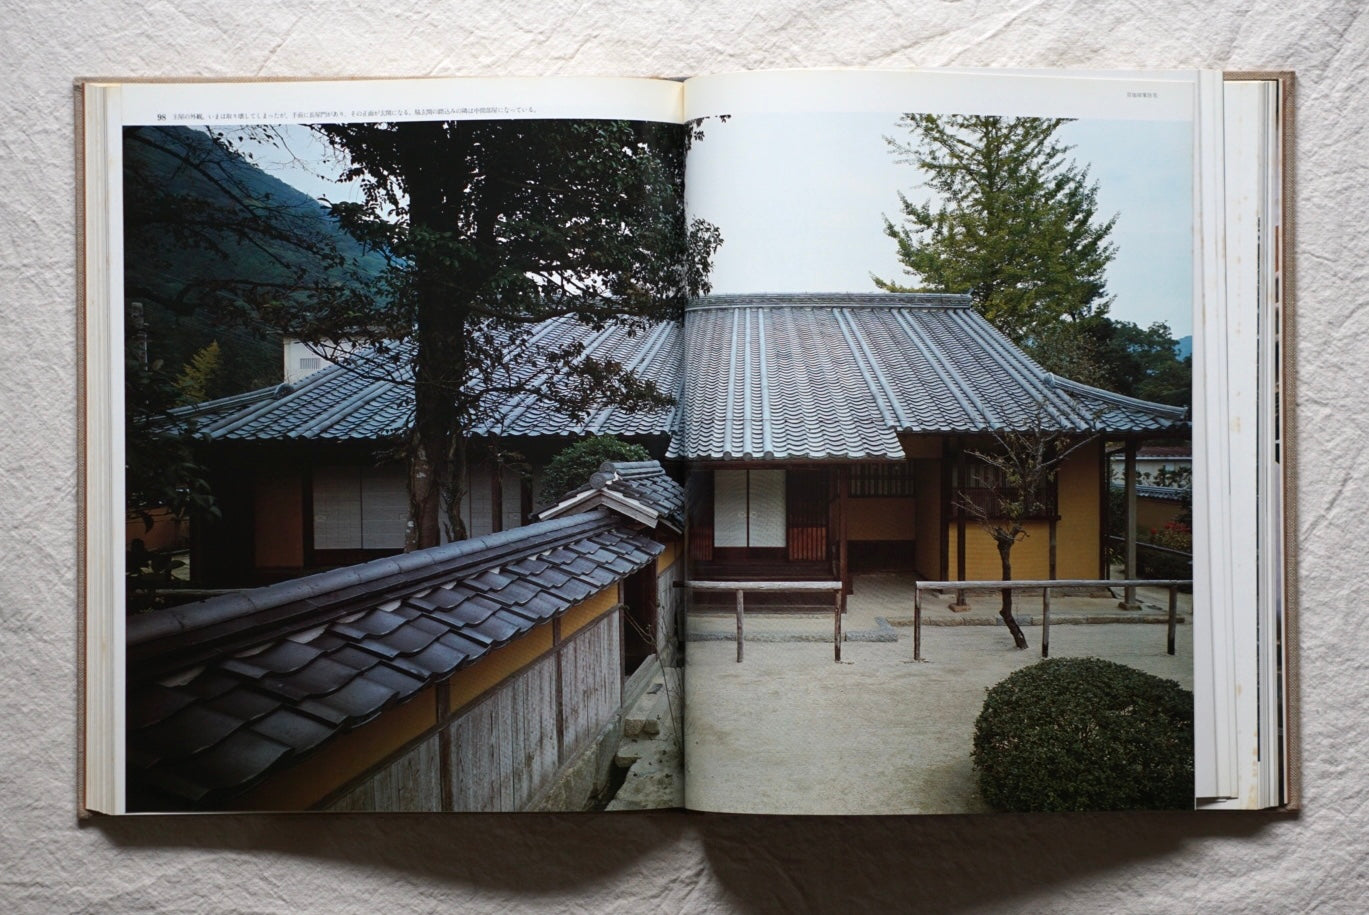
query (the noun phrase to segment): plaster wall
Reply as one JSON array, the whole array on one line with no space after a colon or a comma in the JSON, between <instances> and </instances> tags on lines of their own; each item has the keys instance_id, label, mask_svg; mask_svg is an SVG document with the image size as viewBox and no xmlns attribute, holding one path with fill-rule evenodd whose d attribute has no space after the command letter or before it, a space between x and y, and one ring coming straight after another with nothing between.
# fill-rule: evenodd
<instances>
[{"instance_id":1,"label":"plaster wall","mask_svg":"<svg viewBox=\"0 0 1369 915\"><path fill-rule=\"evenodd\" d=\"M1041 0L891 4L867 0L722 2L393 2L274 0L73 3L0 0L0 55L6 75L0 94L0 154L3 158L0 373L0 513L6 567L0 587L0 895L7 912L238 912L773 911L1215 912L1360 912L1369 893L1369 680L1362 645L1369 581L1362 571L1369 479L1357 457L1369 443L1369 412L1363 409L1369 327L1369 159L1361 153L1369 127L1369 16L1353 2ZM73 77L688 73L748 67L913 66L1293 68L1298 71L1296 397L1304 812L1298 815L1129 814L830 819L640 815L157 817L76 821L76 300L72 82Z\"/></svg>"}]
</instances>

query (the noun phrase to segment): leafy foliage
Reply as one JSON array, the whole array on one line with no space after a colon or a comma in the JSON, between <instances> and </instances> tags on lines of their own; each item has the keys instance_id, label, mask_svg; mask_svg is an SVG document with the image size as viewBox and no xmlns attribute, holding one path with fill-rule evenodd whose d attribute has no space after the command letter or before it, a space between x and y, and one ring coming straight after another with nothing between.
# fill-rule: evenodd
<instances>
[{"instance_id":1,"label":"leafy foliage","mask_svg":"<svg viewBox=\"0 0 1369 915\"><path fill-rule=\"evenodd\" d=\"M1148 542L1156 546L1181 552L1187 555L1176 555L1142 548L1137 551L1138 574L1144 578L1167 579L1181 579L1192 578L1192 565L1193 537L1191 526L1181 521L1169 521L1160 528L1154 528L1149 531Z\"/></svg>"},{"instance_id":2,"label":"leafy foliage","mask_svg":"<svg viewBox=\"0 0 1369 915\"><path fill-rule=\"evenodd\" d=\"M210 398L211 391L222 369L221 349L216 339L194 354L181 370L176 382L180 395L179 402L188 405L202 402Z\"/></svg>"},{"instance_id":3,"label":"leafy foliage","mask_svg":"<svg viewBox=\"0 0 1369 915\"><path fill-rule=\"evenodd\" d=\"M566 447L556 454L546 467L540 492L545 500L554 500L587 483L590 477L605 461L645 461L651 458L650 453L641 445L630 443L611 435L600 435L586 438Z\"/></svg>"},{"instance_id":4,"label":"leafy foliage","mask_svg":"<svg viewBox=\"0 0 1369 915\"><path fill-rule=\"evenodd\" d=\"M139 126L124 130L125 300L143 304L151 353L175 373L210 342L218 341L222 351L220 370L203 392L209 399L279 382L281 373L280 330L263 321L253 306L256 301L301 302L312 289L343 288L371 282L384 270L385 261L344 233L320 202L261 171L248 157L233 151L224 135L189 128Z\"/></svg>"},{"instance_id":5,"label":"leafy foliage","mask_svg":"<svg viewBox=\"0 0 1369 915\"><path fill-rule=\"evenodd\" d=\"M349 160L342 177L360 183L365 201L331 207L341 226L388 261L380 283L358 294L316 295L277 316L269 298L255 300L258 310L276 323L290 322L304 340L324 348L329 341L367 339L396 359L411 358L415 406L410 452L411 548L466 535L459 513L470 429L492 417L491 406L515 394L536 398L576 417L607 401L629 408L665 405L671 398L618 363L598 356L580 340L534 340L535 325L552 317L571 316L594 331L615 322L640 330L655 321L680 318L687 298L706 292L712 254L721 240L716 228L702 221L686 222L683 201L683 156L688 133L684 127L622 121L505 120L318 125L314 128ZM515 380L508 370L509 353L522 351L546 368L531 380Z\"/></svg>"},{"instance_id":6,"label":"leafy foliage","mask_svg":"<svg viewBox=\"0 0 1369 915\"><path fill-rule=\"evenodd\" d=\"M203 470L195 456L192 430L174 421L168 412L178 401L180 388L158 360L145 366L140 358L132 356L125 359L125 477L126 503L130 516L140 518L149 530L152 522L148 509L162 507L179 517L196 516L217 516L219 512Z\"/></svg>"},{"instance_id":7,"label":"leafy foliage","mask_svg":"<svg viewBox=\"0 0 1369 915\"><path fill-rule=\"evenodd\" d=\"M1179 355L1179 345L1166 324L1157 321L1145 329L1133 323L1096 315L1077 322L1060 322L1036 332L1022 344L1029 354L1047 370L1081 382L1145 400L1179 406L1191 405L1191 358Z\"/></svg>"},{"instance_id":8,"label":"leafy foliage","mask_svg":"<svg viewBox=\"0 0 1369 915\"><path fill-rule=\"evenodd\" d=\"M1119 664L1095 658L1048 659L1011 674L989 690L975 725L973 757L981 795L995 809L1010 811L1066 811L1192 808L1193 799L1193 695L1176 683Z\"/></svg>"},{"instance_id":9,"label":"leafy foliage","mask_svg":"<svg viewBox=\"0 0 1369 915\"><path fill-rule=\"evenodd\" d=\"M932 203L917 203L900 193L904 226L885 218L885 231L897 243L898 255L916 286L875 278L878 287L892 291L970 292L977 309L1007 336L1020 344L1062 320L1075 322L1106 314L1111 300L1106 294L1104 271L1117 249L1107 241L1116 219L1097 221L1096 182L1090 183L1088 171L1067 158L1069 149L1054 137L1064 118L907 114L900 120L912 136L910 142L887 139L898 160L918 167L934 197Z\"/></svg>"}]
</instances>

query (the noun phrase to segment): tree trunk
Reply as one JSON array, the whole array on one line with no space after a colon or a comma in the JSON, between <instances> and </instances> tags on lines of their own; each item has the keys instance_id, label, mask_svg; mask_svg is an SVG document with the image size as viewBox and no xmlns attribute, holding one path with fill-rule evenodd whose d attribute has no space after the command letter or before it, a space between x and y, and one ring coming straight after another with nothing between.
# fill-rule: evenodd
<instances>
[{"instance_id":1,"label":"tree trunk","mask_svg":"<svg viewBox=\"0 0 1369 915\"><path fill-rule=\"evenodd\" d=\"M461 402L467 366L465 333L467 313L454 286L439 241L450 231L449 214L454 211L453 170L435 159L430 152L437 147L443 127L438 123L418 122L402 125L399 152L409 196L409 228L419 245L413 268L417 351L414 363L415 411L409 453L410 514L406 550L424 549L441 544L444 522L448 540L463 540L467 533L460 514L466 471L465 461L466 413Z\"/></svg>"},{"instance_id":2,"label":"tree trunk","mask_svg":"<svg viewBox=\"0 0 1369 915\"><path fill-rule=\"evenodd\" d=\"M1013 589L1004 587L1001 592L1002 600L1001 604L1000 615L1012 636L1016 649L1023 650L1028 647L1028 642L1013 615ZM1015 540L998 539L997 547L1001 560L1002 581L1012 581L1012 573L1010 556Z\"/></svg>"}]
</instances>

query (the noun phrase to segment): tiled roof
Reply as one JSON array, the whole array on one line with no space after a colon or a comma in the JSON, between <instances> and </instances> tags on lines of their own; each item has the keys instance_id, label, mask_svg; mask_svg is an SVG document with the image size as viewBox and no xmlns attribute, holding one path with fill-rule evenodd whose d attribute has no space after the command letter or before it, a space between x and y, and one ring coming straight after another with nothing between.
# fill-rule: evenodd
<instances>
[{"instance_id":1,"label":"tiled roof","mask_svg":"<svg viewBox=\"0 0 1369 915\"><path fill-rule=\"evenodd\" d=\"M408 347L398 347L383 355L376 351L361 351L292 385L281 385L238 396L238 409L226 409L227 401L215 401L175 412L195 421L197 433L218 440L380 440L405 433L412 418L414 400ZM537 324L521 347L511 351L504 367L507 376L494 379L500 386L529 384L532 390L556 382L548 377L545 354L571 344L583 343L583 356L614 361L674 396L680 387L680 326L667 321L640 331L614 324L597 331L566 316ZM490 405L489 417L475 425L474 433L513 436L612 434L634 436L668 435L675 414L671 407L633 413L606 403L579 420L570 418L533 393L506 396Z\"/></svg>"},{"instance_id":2,"label":"tiled roof","mask_svg":"<svg viewBox=\"0 0 1369 915\"><path fill-rule=\"evenodd\" d=\"M597 510L320 574L130 618L127 631L128 671L127 759L131 807L173 809L217 806L272 772L293 763L336 736L357 727L649 563L664 547L623 525L621 516Z\"/></svg>"},{"instance_id":3,"label":"tiled roof","mask_svg":"<svg viewBox=\"0 0 1369 915\"><path fill-rule=\"evenodd\" d=\"M667 456L708 460L769 459L903 459L898 433L967 433L1028 428L1040 424L1070 432L1161 432L1188 426L1184 411L1107 392L1049 375L971 308L969 296L874 293L870 294L724 295L698 301L685 314L685 353L689 366L684 393L682 433L673 440Z\"/></svg>"},{"instance_id":4,"label":"tiled roof","mask_svg":"<svg viewBox=\"0 0 1369 915\"><path fill-rule=\"evenodd\" d=\"M641 520L654 526L659 519L678 532L684 531L685 489L667 474L657 460L637 462L604 462L587 484L566 494L554 505L542 512L539 517L548 518L602 504L609 504L621 511L630 511L635 506L639 511L634 513Z\"/></svg>"},{"instance_id":5,"label":"tiled roof","mask_svg":"<svg viewBox=\"0 0 1369 915\"><path fill-rule=\"evenodd\" d=\"M699 300L687 310L683 330L672 321L635 333L616 325L597 331L564 317L539 324L524 353L510 355L507 369L515 382L546 375L537 353L581 340L587 354L616 361L678 398L676 407L636 413L606 405L577 422L532 394L509 396L473 432L518 437L611 434L634 436L670 435L667 457L712 460L903 459L899 433L974 433L1045 425L1071 432L1162 433L1187 429L1186 411L1114 394L1048 374L974 311L967 296L930 294L838 293L718 295ZM344 366L327 368L297 383L244 395L237 410L220 401L195 407L198 431L215 439L383 439L406 431L414 406L406 358L388 362L363 352Z\"/></svg>"}]
</instances>

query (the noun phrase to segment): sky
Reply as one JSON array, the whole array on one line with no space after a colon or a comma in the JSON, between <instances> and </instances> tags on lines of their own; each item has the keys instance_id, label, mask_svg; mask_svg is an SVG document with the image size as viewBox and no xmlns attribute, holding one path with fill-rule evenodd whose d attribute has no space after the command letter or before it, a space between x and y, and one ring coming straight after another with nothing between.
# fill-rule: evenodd
<instances>
[{"instance_id":1,"label":"sky","mask_svg":"<svg viewBox=\"0 0 1369 915\"><path fill-rule=\"evenodd\" d=\"M894 241L883 232L883 218L900 221L899 191L918 202L930 197L915 166L899 163L884 138L908 139L895 113L816 113L738 114L725 122L705 121L704 138L691 149L687 186L690 211L718 225L725 241L714 259L713 292L875 291L871 276L914 284L897 259ZM1191 334L1193 290L1192 130L1189 122L1080 120L1065 124L1057 134L1098 184L1099 218L1118 217L1111 237L1119 252L1107 271L1108 291L1116 297L1110 315L1145 326L1163 320L1176 338Z\"/></svg>"},{"instance_id":2,"label":"sky","mask_svg":"<svg viewBox=\"0 0 1369 915\"><path fill-rule=\"evenodd\" d=\"M917 201L929 197L916 167L899 163L884 138L908 139L895 113L803 113L745 114L704 122L704 138L691 149L687 185L689 210L719 226L724 240L715 257L712 281L716 293L874 291L872 276L913 284L897 260L894 242L883 232L883 218L900 221L899 191ZM1113 317L1146 326L1158 320L1168 324L1175 338L1192 334L1193 269L1192 132L1190 122L1081 119L1064 125L1057 134L1097 182L1099 218L1118 217L1111 237L1119 252L1106 272ZM304 127L278 127L283 146L245 143L259 166L310 195L335 201L360 199L359 189L331 180L342 168L330 149Z\"/></svg>"}]
</instances>

